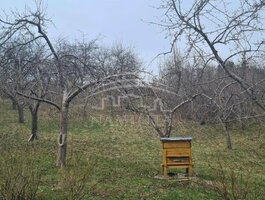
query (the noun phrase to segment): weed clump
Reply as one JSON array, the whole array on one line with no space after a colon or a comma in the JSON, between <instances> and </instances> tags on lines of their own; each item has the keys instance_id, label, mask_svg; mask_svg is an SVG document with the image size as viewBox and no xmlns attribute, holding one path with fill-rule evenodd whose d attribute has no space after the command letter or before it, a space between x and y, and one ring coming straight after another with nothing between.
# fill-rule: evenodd
<instances>
[{"instance_id":1,"label":"weed clump","mask_svg":"<svg viewBox=\"0 0 265 200\"><path fill-rule=\"evenodd\" d=\"M57 192L63 194L63 199L72 200L80 200L89 195L90 190L96 185L96 183L92 183L90 179L95 165L95 162L88 158L87 159L76 156L70 159L69 158L68 165L64 168L60 169L59 174L59 181L56 188Z\"/></svg>"},{"instance_id":2,"label":"weed clump","mask_svg":"<svg viewBox=\"0 0 265 200\"><path fill-rule=\"evenodd\" d=\"M13 152L14 153L6 153L2 154L0 161L0 200L31 200L36 199L38 189L41 183L42 174L42 170L38 169L34 164L32 160L25 155L22 156Z\"/></svg>"}]
</instances>

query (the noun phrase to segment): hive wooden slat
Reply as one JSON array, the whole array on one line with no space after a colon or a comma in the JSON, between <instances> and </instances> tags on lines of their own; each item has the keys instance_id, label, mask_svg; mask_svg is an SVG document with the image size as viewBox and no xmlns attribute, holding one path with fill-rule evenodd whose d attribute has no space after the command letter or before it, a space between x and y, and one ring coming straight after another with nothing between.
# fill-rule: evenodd
<instances>
[{"instance_id":1,"label":"hive wooden slat","mask_svg":"<svg viewBox=\"0 0 265 200\"><path fill-rule=\"evenodd\" d=\"M190 148L191 146L192 145L188 142L184 142L186 141L182 142L177 142L179 143L173 142L167 142L163 143L163 149L176 148Z\"/></svg>"},{"instance_id":2,"label":"hive wooden slat","mask_svg":"<svg viewBox=\"0 0 265 200\"><path fill-rule=\"evenodd\" d=\"M166 152L166 156L169 157L190 157L191 151L189 148L177 148L175 149L169 149L165 150Z\"/></svg>"}]
</instances>

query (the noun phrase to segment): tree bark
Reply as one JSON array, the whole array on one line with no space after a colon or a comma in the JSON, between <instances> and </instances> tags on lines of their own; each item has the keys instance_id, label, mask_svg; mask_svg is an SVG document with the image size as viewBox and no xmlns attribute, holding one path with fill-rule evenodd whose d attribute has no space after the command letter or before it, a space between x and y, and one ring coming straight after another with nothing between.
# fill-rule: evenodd
<instances>
[{"instance_id":1,"label":"tree bark","mask_svg":"<svg viewBox=\"0 0 265 200\"><path fill-rule=\"evenodd\" d=\"M24 123L25 122L24 113L24 106L23 105L18 103L17 106L18 111L19 123Z\"/></svg>"},{"instance_id":2,"label":"tree bark","mask_svg":"<svg viewBox=\"0 0 265 200\"><path fill-rule=\"evenodd\" d=\"M16 110L17 108L17 102L13 100L11 100L12 102L12 110Z\"/></svg>"},{"instance_id":3,"label":"tree bark","mask_svg":"<svg viewBox=\"0 0 265 200\"><path fill-rule=\"evenodd\" d=\"M87 118L87 109L88 101L86 100L84 105L83 108L82 118L84 119Z\"/></svg>"},{"instance_id":4,"label":"tree bark","mask_svg":"<svg viewBox=\"0 0 265 200\"><path fill-rule=\"evenodd\" d=\"M224 123L223 126L224 130L226 134L227 149L232 150L232 143L230 133L228 130L227 123Z\"/></svg>"},{"instance_id":5,"label":"tree bark","mask_svg":"<svg viewBox=\"0 0 265 200\"><path fill-rule=\"evenodd\" d=\"M230 132L228 131L228 127L227 122L223 121L220 116L219 119L219 120L221 124L226 135L226 137L227 149L232 150L232 142Z\"/></svg>"},{"instance_id":6,"label":"tree bark","mask_svg":"<svg viewBox=\"0 0 265 200\"><path fill-rule=\"evenodd\" d=\"M31 117L32 121L31 122L31 135L28 141L30 142L35 140L37 139L38 125L38 112L40 104L40 102L36 102L38 103L34 106L36 107L30 107Z\"/></svg>"},{"instance_id":7,"label":"tree bark","mask_svg":"<svg viewBox=\"0 0 265 200\"><path fill-rule=\"evenodd\" d=\"M68 119L68 115L69 107L68 103L63 103L62 108L60 114L60 132L58 138L58 149L57 166L60 167L64 167L66 162L66 158L67 142L67 137Z\"/></svg>"}]
</instances>

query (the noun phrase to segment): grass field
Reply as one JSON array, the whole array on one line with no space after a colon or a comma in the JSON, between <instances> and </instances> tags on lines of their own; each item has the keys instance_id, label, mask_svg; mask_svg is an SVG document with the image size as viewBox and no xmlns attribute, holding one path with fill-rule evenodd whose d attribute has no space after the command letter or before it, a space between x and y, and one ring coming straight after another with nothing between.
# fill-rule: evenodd
<instances>
[{"instance_id":1,"label":"grass field","mask_svg":"<svg viewBox=\"0 0 265 200\"><path fill-rule=\"evenodd\" d=\"M17 112L10 110L10 103L0 100L0 199L38 199L143 199L226 199L265 199L265 130L264 126L250 125L243 133L232 129L232 135L234 148L230 151L226 149L225 138L220 127L207 125L201 126L191 123L177 123L175 129L181 135L191 135L193 139L192 146L194 170L194 176L191 181L181 182L175 179L160 179L154 178L161 173L161 145L158 137L150 127L142 125L101 124L87 120L72 118L69 126L67 168L59 169L55 166L56 158L58 125L56 116L52 117L45 112L40 113L39 140L31 144L27 142L30 132L30 119L28 115L25 124L17 124Z\"/></svg>"}]
</instances>

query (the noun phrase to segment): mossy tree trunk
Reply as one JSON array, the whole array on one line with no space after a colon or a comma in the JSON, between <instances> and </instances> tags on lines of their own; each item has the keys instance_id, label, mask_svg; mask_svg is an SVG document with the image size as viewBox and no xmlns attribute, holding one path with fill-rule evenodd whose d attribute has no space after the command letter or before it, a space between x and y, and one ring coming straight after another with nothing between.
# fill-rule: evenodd
<instances>
[{"instance_id":1,"label":"mossy tree trunk","mask_svg":"<svg viewBox=\"0 0 265 200\"><path fill-rule=\"evenodd\" d=\"M37 139L38 125L38 114L40 103L41 102L37 102L35 106L29 106L30 111L31 115L31 120L32 118L31 125L31 135L28 141L31 142L29 141L33 141Z\"/></svg>"},{"instance_id":2,"label":"mossy tree trunk","mask_svg":"<svg viewBox=\"0 0 265 200\"><path fill-rule=\"evenodd\" d=\"M17 108L17 102L13 100L12 101L12 110L16 110Z\"/></svg>"},{"instance_id":3,"label":"mossy tree trunk","mask_svg":"<svg viewBox=\"0 0 265 200\"><path fill-rule=\"evenodd\" d=\"M230 133L228 129L228 125L227 122L223 122L220 117L219 119L220 121L226 136L226 139L227 149L232 150L232 141Z\"/></svg>"},{"instance_id":4,"label":"mossy tree trunk","mask_svg":"<svg viewBox=\"0 0 265 200\"><path fill-rule=\"evenodd\" d=\"M17 106L18 114L18 119L19 123L24 123L25 122L24 111L24 105L23 104L19 104L18 102Z\"/></svg>"}]
</instances>

